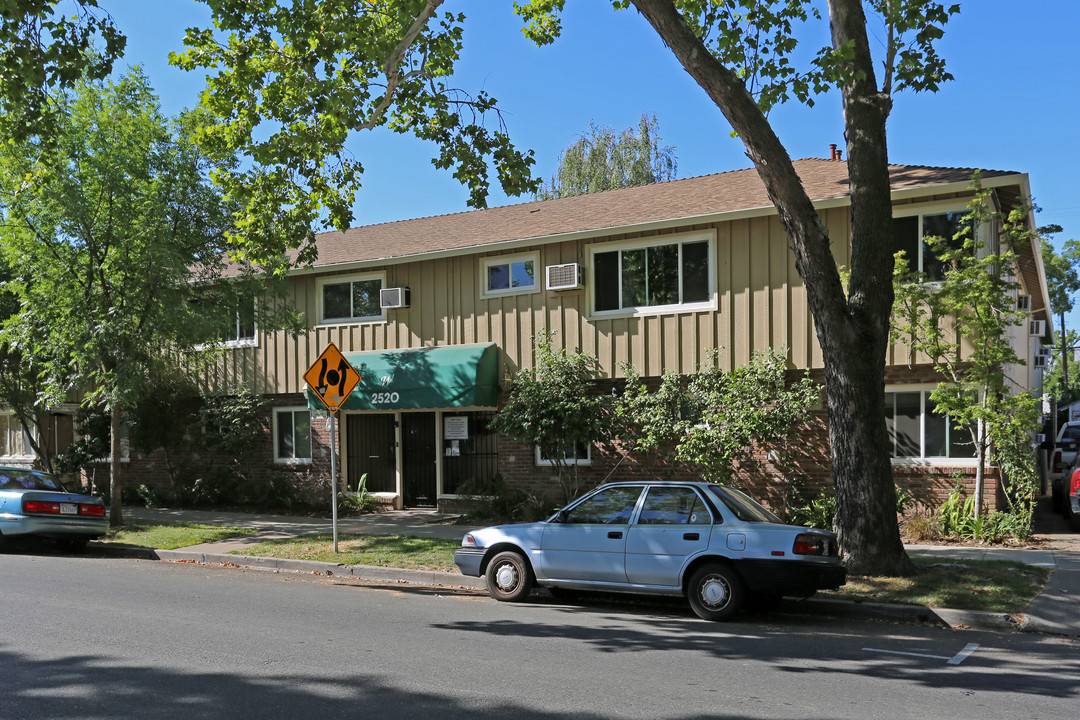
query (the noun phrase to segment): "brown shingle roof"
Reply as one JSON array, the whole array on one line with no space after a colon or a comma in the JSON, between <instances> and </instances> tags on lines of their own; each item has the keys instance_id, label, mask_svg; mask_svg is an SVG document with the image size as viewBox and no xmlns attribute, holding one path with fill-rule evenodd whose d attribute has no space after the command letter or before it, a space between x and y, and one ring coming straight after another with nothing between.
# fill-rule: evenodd
<instances>
[{"instance_id":1,"label":"brown shingle roof","mask_svg":"<svg viewBox=\"0 0 1080 720\"><path fill-rule=\"evenodd\" d=\"M318 258L314 266L394 259L439 251L458 250L504 242L533 239L704 216L772 206L754 168L577 196L352 228L346 231L324 233L317 235ZM811 200L819 201L848 195L847 162L810 158L793 162ZM898 190L969 181L974 169L915 166L890 166L893 190ZM1011 172L983 170L983 178L1016 174Z\"/></svg>"}]
</instances>

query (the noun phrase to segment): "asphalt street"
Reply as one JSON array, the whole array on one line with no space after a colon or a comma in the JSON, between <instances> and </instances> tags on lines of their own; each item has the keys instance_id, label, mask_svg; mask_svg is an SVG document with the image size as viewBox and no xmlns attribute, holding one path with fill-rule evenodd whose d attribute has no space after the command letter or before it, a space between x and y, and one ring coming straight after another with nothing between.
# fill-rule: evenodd
<instances>
[{"instance_id":1,"label":"asphalt street","mask_svg":"<svg viewBox=\"0 0 1080 720\"><path fill-rule=\"evenodd\" d=\"M375 585L340 578L177 563L25 553L0 557L0 596L8 620L0 645L0 719L9 720L132 718L564 718L981 718L1075 718L1080 685L1080 640L1046 635L977 632L783 615L744 615L738 623L712 624L695 619L681 604L560 603L549 599L518 605L498 603L477 591L407 585Z\"/></svg>"}]
</instances>

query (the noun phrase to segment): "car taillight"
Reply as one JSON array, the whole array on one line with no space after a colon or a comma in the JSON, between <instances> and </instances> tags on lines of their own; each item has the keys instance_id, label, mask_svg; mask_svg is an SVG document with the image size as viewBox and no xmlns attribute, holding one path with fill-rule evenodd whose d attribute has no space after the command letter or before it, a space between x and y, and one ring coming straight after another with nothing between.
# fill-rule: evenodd
<instances>
[{"instance_id":1,"label":"car taillight","mask_svg":"<svg viewBox=\"0 0 1080 720\"><path fill-rule=\"evenodd\" d=\"M817 535L804 533L796 536L792 550L793 554L800 555L824 555L828 554L828 543L826 539Z\"/></svg>"},{"instance_id":2,"label":"car taillight","mask_svg":"<svg viewBox=\"0 0 1080 720\"><path fill-rule=\"evenodd\" d=\"M1062 454L1061 450L1056 450L1053 457L1052 466L1054 469L1054 471L1060 471L1064 470L1062 459Z\"/></svg>"},{"instance_id":3,"label":"car taillight","mask_svg":"<svg viewBox=\"0 0 1080 720\"><path fill-rule=\"evenodd\" d=\"M84 515L100 517L104 517L106 513L105 507L103 505L91 504L80 504L79 509L79 514Z\"/></svg>"},{"instance_id":4,"label":"car taillight","mask_svg":"<svg viewBox=\"0 0 1080 720\"><path fill-rule=\"evenodd\" d=\"M1070 478L1068 495L1080 495L1080 468L1078 468L1073 470Z\"/></svg>"},{"instance_id":5,"label":"car taillight","mask_svg":"<svg viewBox=\"0 0 1080 720\"><path fill-rule=\"evenodd\" d=\"M23 500L23 513L46 514L60 514L60 504L55 502L28 500Z\"/></svg>"}]
</instances>

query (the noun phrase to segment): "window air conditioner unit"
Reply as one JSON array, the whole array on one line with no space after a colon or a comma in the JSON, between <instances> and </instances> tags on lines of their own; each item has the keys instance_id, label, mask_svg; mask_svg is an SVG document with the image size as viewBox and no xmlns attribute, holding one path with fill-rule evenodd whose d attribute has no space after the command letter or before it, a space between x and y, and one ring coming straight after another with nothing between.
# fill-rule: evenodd
<instances>
[{"instance_id":1,"label":"window air conditioner unit","mask_svg":"<svg viewBox=\"0 0 1080 720\"><path fill-rule=\"evenodd\" d=\"M547 290L567 290L582 288L581 274L581 269L578 263L565 263L567 264L552 265L546 266L546 286Z\"/></svg>"},{"instance_id":2,"label":"window air conditioner unit","mask_svg":"<svg viewBox=\"0 0 1080 720\"><path fill-rule=\"evenodd\" d=\"M406 308L410 307L410 288L406 287L398 287L396 288L385 288L380 290L380 308L385 309Z\"/></svg>"},{"instance_id":3,"label":"window air conditioner unit","mask_svg":"<svg viewBox=\"0 0 1080 720\"><path fill-rule=\"evenodd\" d=\"M1035 355L1034 358L1034 368L1046 368L1048 358L1044 355Z\"/></svg>"},{"instance_id":4,"label":"window air conditioner unit","mask_svg":"<svg viewBox=\"0 0 1080 720\"><path fill-rule=\"evenodd\" d=\"M1021 294L1017 298L1017 302L1016 307L1018 311L1030 311L1031 307L1031 295Z\"/></svg>"},{"instance_id":5,"label":"window air conditioner unit","mask_svg":"<svg viewBox=\"0 0 1080 720\"><path fill-rule=\"evenodd\" d=\"M1029 324L1029 335L1035 337L1040 337L1046 334L1046 320L1032 320Z\"/></svg>"}]
</instances>

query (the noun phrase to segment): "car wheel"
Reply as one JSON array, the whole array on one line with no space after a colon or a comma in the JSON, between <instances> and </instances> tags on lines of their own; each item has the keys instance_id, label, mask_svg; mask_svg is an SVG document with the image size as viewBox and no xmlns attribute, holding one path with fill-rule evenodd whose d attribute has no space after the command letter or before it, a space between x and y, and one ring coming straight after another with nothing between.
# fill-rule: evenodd
<instances>
[{"instance_id":1,"label":"car wheel","mask_svg":"<svg viewBox=\"0 0 1080 720\"><path fill-rule=\"evenodd\" d=\"M532 572L524 557L513 551L508 551L497 554L488 565L486 573L487 586L490 594L499 601L516 602L524 600L531 592L534 582Z\"/></svg>"},{"instance_id":2,"label":"car wheel","mask_svg":"<svg viewBox=\"0 0 1080 720\"><path fill-rule=\"evenodd\" d=\"M714 564L702 567L693 574L687 587L687 598L694 613L704 620L721 621L731 618L743 604L744 592L742 581L733 569L726 565Z\"/></svg>"},{"instance_id":3,"label":"car wheel","mask_svg":"<svg viewBox=\"0 0 1080 720\"><path fill-rule=\"evenodd\" d=\"M88 538L66 538L64 539L58 540L59 547L66 552L79 553L85 552L87 548L89 540Z\"/></svg>"}]
</instances>

